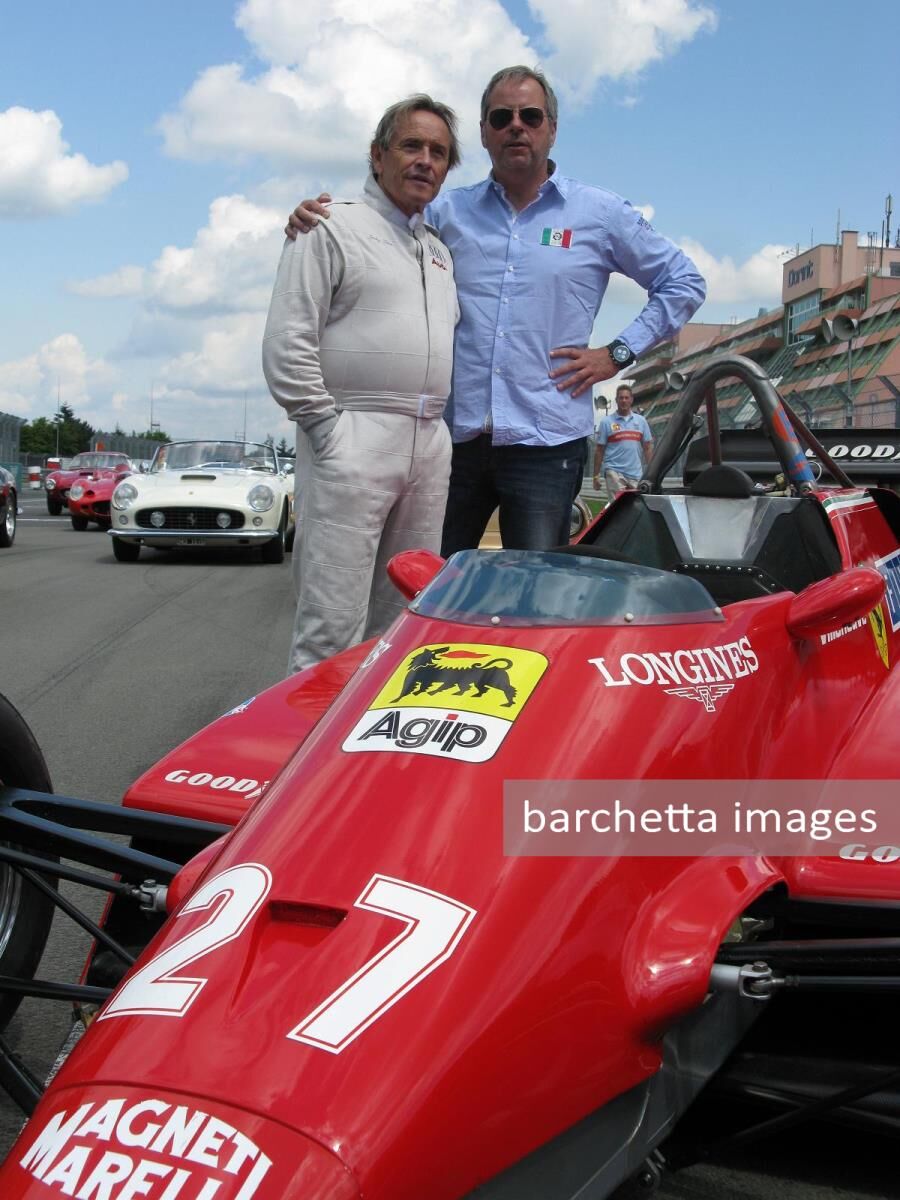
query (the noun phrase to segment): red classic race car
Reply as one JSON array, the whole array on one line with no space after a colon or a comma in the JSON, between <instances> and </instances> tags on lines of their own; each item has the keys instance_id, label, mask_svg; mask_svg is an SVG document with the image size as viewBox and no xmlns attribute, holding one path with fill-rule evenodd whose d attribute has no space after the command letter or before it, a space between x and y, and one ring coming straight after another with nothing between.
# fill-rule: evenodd
<instances>
[{"instance_id":1,"label":"red classic race car","mask_svg":"<svg viewBox=\"0 0 900 1200\"><path fill-rule=\"evenodd\" d=\"M111 523L110 508L112 493L128 472L117 472L107 469L98 469L89 476L79 477L72 483L67 496L67 501L72 527L74 531L84 531L92 523L103 529L110 529Z\"/></svg>"},{"instance_id":2,"label":"red classic race car","mask_svg":"<svg viewBox=\"0 0 900 1200\"><path fill-rule=\"evenodd\" d=\"M7 1018L21 995L55 995L76 1005L89 1027L42 1097L40 1082L0 1044L0 1080L31 1116L0 1172L3 1200L125 1200L569 1200L650 1193L669 1170L818 1116L897 1135L900 1113L895 1011L900 981L900 834L892 808L900 695L900 498L887 490L854 488L820 446L816 452L835 486L815 482L803 448L816 445L755 363L732 357L712 364L690 382L639 491L621 494L572 546L548 552L463 552L446 562L421 550L396 557L389 571L411 604L384 636L298 674L227 713L136 780L119 808L51 795L41 755L14 710L4 709L0 831L7 874L0 984ZM81 983L68 985L30 978L60 878L107 888L113 897L101 926L79 916L97 940ZM735 374L757 400L784 486L721 462L715 383ZM663 493L662 476L689 439L705 402L709 463L681 493ZM745 817L755 787L769 798L760 829Z\"/></svg>"},{"instance_id":3,"label":"red classic race car","mask_svg":"<svg viewBox=\"0 0 900 1200\"><path fill-rule=\"evenodd\" d=\"M12 546L15 539L17 525L18 501L16 479L13 473L4 468L0 467L0 548L8 548Z\"/></svg>"},{"instance_id":4,"label":"red classic race car","mask_svg":"<svg viewBox=\"0 0 900 1200\"><path fill-rule=\"evenodd\" d=\"M70 490L76 482L95 479L99 471L110 472L119 480L135 470L132 460L125 454L110 452L90 451L75 455L65 466L55 469L48 474L44 481L48 512L52 515L60 515L67 501Z\"/></svg>"}]
</instances>

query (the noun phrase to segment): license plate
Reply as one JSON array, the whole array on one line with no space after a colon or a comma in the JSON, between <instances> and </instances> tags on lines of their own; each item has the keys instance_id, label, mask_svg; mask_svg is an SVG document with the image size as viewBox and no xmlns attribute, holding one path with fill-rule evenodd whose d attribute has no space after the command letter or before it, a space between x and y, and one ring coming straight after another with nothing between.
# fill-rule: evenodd
<instances>
[{"instance_id":1,"label":"license plate","mask_svg":"<svg viewBox=\"0 0 900 1200\"><path fill-rule=\"evenodd\" d=\"M178 539L177 545L182 546L201 546L205 544L203 538L192 538L191 537Z\"/></svg>"}]
</instances>

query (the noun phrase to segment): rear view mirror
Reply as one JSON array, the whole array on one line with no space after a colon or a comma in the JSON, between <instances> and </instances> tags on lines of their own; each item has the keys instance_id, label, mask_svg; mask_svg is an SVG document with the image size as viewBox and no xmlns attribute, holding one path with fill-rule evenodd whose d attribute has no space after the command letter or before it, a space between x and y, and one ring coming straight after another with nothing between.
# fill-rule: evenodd
<instances>
[{"instance_id":1,"label":"rear view mirror","mask_svg":"<svg viewBox=\"0 0 900 1200\"><path fill-rule=\"evenodd\" d=\"M411 600L433 579L445 564L445 559L431 551L422 549L402 552L392 557L388 564L387 569L390 579L406 599Z\"/></svg>"},{"instance_id":2,"label":"rear view mirror","mask_svg":"<svg viewBox=\"0 0 900 1200\"><path fill-rule=\"evenodd\" d=\"M885 585L883 577L872 567L858 567L812 584L794 597L789 607L786 623L787 631L796 639L811 639L840 628L868 615L884 597Z\"/></svg>"}]
</instances>

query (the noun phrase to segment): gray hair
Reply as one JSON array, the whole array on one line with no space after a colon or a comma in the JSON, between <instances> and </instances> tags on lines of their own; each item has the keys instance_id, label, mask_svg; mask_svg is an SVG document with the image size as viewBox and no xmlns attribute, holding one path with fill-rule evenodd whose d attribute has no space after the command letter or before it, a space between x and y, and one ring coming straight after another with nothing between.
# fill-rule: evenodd
<instances>
[{"instance_id":1,"label":"gray hair","mask_svg":"<svg viewBox=\"0 0 900 1200\"><path fill-rule=\"evenodd\" d=\"M519 82L530 79L538 83L544 91L548 119L555 125L558 121L558 103L556 95L544 74L537 68L532 69L523 65L510 66L495 73L484 90L481 100L481 118L482 124L487 118L490 94L498 85L508 82Z\"/></svg>"},{"instance_id":2,"label":"gray hair","mask_svg":"<svg viewBox=\"0 0 900 1200\"><path fill-rule=\"evenodd\" d=\"M384 152L390 149L399 122L417 111L431 112L445 122L450 135L450 141L448 170L457 166L462 159L457 131L457 119L454 110L424 93L418 93L391 105L384 113L379 122L372 139L372 147L379 146ZM369 168L374 172L373 158L370 151L369 160Z\"/></svg>"}]
</instances>

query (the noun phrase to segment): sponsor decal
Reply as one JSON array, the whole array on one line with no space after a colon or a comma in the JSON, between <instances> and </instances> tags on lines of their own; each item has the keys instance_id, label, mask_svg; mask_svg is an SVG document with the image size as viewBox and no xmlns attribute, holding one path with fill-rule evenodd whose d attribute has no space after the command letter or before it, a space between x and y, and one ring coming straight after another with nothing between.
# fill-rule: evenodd
<instances>
[{"instance_id":1,"label":"sponsor decal","mask_svg":"<svg viewBox=\"0 0 900 1200\"><path fill-rule=\"evenodd\" d=\"M587 660L601 673L605 687L644 686L662 686L667 694L700 702L707 712L713 712L717 701L732 691L737 681L758 671L759 660L747 636L736 641L713 646L668 651L621 654L617 663L599 657Z\"/></svg>"},{"instance_id":2,"label":"sponsor decal","mask_svg":"<svg viewBox=\"0 0 900 1200\"><path fill-rule=\"evenodd\" d=\"M380 638L377 643L366 657L360 664L359 669L361 670L370 666L384 653L390 648L391 644Z\"/></svg>"},{"instance_id":3,"label":"sponsor decal","mask_svg":"<svg viewBox=\"0 0 900 1200\"><path fill-rule=\"evenodd\" d=\"M135 1101L123 1097L84 1103L73 1111L59 1110L47 1121L20 1159L19 1165L49 1188L63 1195L120 1200L137 1197L159 1200L251 1200L273 1163L250 1139L222 1119L189 1106L151 1097Z\"/></svg>"},{"instance_id":4,"label":"sponsor decal","mask_svg":"<svg viewBox=\"0 0 900 1200\"><path fill-rule=\"evenodd\" d=\"M900 550L896 550L890 554L875 561L872 565L882 574L886 584L886 599L891 622L891 627L894 632L900 627Z\"/></svg>"},{"instance_id":5,"label":"sponsor decal","mask_svg":"<svg viewBox=\"0 0 900 1200\"><path fill-rule=\"evenodd\" d=\"M867 623L867 618L863 617L836 630L830 631L824 634L820 635L820 641L822 645L826 645L838 640L859 629L864 627Z\"/></svg>"},{"instance_id":6,"label":"sponsor decal","mask_svg":"<svg viewBox=\"0 0 900 1200\"><path fill-rule=\"evenodd\" d=\"M344 751L402 751L472 762L486 761L494 755L548 666L544 656L534 651L483 644L457 644L417 647L397 668L343 743Z\"/></svg>"},{"instance_id":7,"label":"sponsor decal","mask_svg":"<svg viewBox=\"0 0 900 1200\"><path fill-rule=\"evenodd\" d=\"M242 778L229 775L214 775L210 772L185 769L174 769L164 776L166 782L211 790L216 792L225 791L244 795L248 799L257 799L263 792L271 780L260 781L254 778Z\"/></svg>"},{"instance_id":8,"label":"sponsor decal","mask_svg":"<svg viewBox=\"0 0 900 1200\"><path fill-rule=\"evenodd\" d=\"M449 270L446 257L441 248L434 243L429 241L428 245L429 251L432 257L431 261L433 265L445 271Z\"/></svg>"},{"instance_id":9,"label":"sponsor decal","mask_svg":"<svg viewBox=\"0 0 900 1200\"><path fill-rule=\"evenodd\" d=\"M683 698L693 699L703 704L706 712L715 712L715 702L734 688L735 684L720 684L718 685L704 685L693 687L666 689L666 694L679 696Z\"/></svg>"},{"instance_id":10,"label":"sponsor decal","mask_svg":"<svg viewBox=\"0 0 900 1200\"><path fill-rule=\"evenodd\" d=\"M547 227L542 230L541 245L548 246L566 248L570 247L572 241L573 229L565 229L551 228Z\"/></svg>"},{"instance_id":11,"label":"sponsor decal","mask_svg":"<svg viewBox=\"0 0 900 1200\"><path fill-rule=\"evenodd\" d=\"M868 615L868 619L876 646L879 654L886 669L890 669L889 649L883 605L879 603Z\"/></svg>"},{"instance_id":12,"label":"sponsor decal","mask_svg":"<svg viewBox=\"0 0 900 1200\"><path fill-rule=\"evenodd\" d=\"M252 696L239 704L224 714L226 717L240 714L244 712L249 708L256 698L256 696Z\"/></svg>"}]
</instances>

